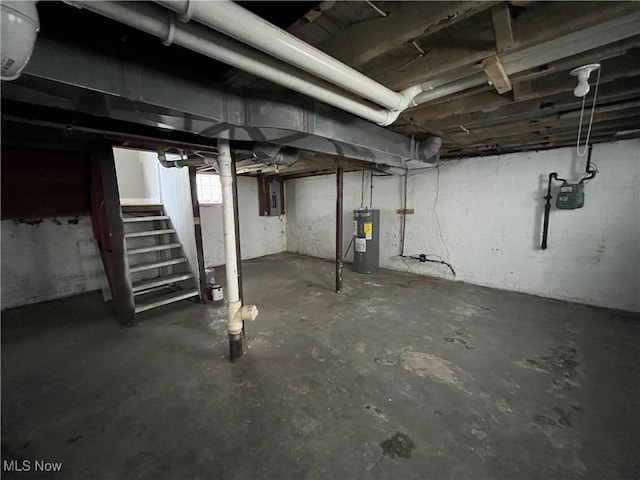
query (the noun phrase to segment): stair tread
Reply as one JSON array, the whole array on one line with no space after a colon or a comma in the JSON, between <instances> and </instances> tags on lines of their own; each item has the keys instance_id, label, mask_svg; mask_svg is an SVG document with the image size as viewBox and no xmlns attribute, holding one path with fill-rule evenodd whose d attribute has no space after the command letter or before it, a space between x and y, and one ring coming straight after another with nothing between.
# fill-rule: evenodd
<instances>
[{"instance_id":1,"label":"stair tread","mask_svg":"<svg viewBox=\"0 0 640 480\"><path fill-rule=\"evenodd\" d=\"M140 313L148 310L173 303L178 301L197 296L199 295L198 289L190 289L171 293L160 297L157 297L148 302L139 304L135 306L135 314Z\"/></svg>"},{"instance_id":2,"label":"stair tread","mask_svg":"<svg viewBox=\"0 0 640 480\"><path fill-rule=\"evenodd\" d=\"M178 257L165 260L150 262L136 264L130 266L129 271L133 273L139 272L151 269L174 265L182 263L186 263L188 261L186 257Z\"/></svg>"},{"instance_id":3,"label":"stair tread","mask_svg":"<svg viewBox=\"0 0 640 480\"><path fill-rule=\"evenodd\" d=\"M164 207L163 203L147 203L141 202L143 203L127 203L121 204L121 209L134 210L146 210L144 209L152 210L156 210Z\"/></svg>"},{"instance_id":4,"label":"stair tread","mask_svg":"<svg viewBox=\"0 0 640 480\"><path fill-rule=\"evenodd\" d=\"M123 222L126 223L141 222L152 221L169 220L170 218L169 216L165 215L158 215L156 216L149 216L131 217L127 217L123 218Z\"/></svg>"},{"instance_id":5,"label":"stair tread","mask_svg":"<svg viewBox=\"0 0 640 480\"><path fill-rule=\"evenodd\" d=\"M156 235L171 234L176 232L175 229L159 229L157 230L151 230L125 233L125 238L136 238Z\"/></svg>"},{"instance_id":6,"label":"stair tread","mask_svg":"<svg viewBox=\"0 0 640 480\"><path fill-rule=\"evenodd\" d=\"M153 252L157 251L168 250L181 247L181 243L171 243L167 244L163 244L146 247L136 248L127 250L127 254L130 255Z\"/></svg>"},{"instance_id":7,"label":"stair tread","mask_svg":"<svg viewBox=\"0 0 640 480\"><path fill-rule=\"evenodd\" d=\"M136 295L142 294L146 290L161 286L166 285L188 279L193 278L193 274L189 273L183 273L164 277L160 277L132 284L132 292Z\"/></svg>"}]
</instances>

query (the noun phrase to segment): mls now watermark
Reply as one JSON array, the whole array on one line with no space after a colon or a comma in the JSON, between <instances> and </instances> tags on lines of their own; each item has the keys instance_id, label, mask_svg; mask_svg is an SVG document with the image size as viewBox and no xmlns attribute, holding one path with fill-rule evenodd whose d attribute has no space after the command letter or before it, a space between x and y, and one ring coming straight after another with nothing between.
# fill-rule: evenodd
<instances>
[{"instance_id":1,"label":"mls now watermark","mask_svg":"<svg viewBox=\"0 0 640 480\"><path fill-rule=\"evenodd\" d=\"M3 472L59 472L62 468L62 462L51 462L40 460L3 460Z\"/></svg>"}]
</instances>

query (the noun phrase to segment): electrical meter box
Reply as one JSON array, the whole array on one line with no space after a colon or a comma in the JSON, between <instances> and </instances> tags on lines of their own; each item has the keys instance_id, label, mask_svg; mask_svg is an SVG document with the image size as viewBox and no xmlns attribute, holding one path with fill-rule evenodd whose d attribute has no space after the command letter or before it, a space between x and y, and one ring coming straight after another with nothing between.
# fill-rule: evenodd
<instances>
[{"instance_id":1,"label":"electrical meter box","mask_svg":"<svg viewBox=\"0 0 640 480\"><path fill-rule=\"evenodd\" d=\"M559 209L575 209L582 208L584 204L584 195L583 184L571 184L566 182L561 185L556 202L556 207Z\"/></svg>"}]
</instances>

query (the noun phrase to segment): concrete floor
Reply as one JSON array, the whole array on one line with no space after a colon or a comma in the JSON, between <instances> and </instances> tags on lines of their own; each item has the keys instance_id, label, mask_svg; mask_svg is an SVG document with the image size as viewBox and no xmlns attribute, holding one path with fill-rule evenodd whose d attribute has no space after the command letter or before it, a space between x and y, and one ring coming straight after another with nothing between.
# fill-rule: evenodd
<instances>
[{"instance_id":1,"label":"concrete floor","mask_svg":"<svg viewBox=\"0 0 640 480\"><path fill-rule=\"evenodd\" d=\"M2 457L63 462L61 478L279 479L296 478L432 478L437 479L632 478L640 476L639 355L640 323L634 315L390 271L367 277L346 271L344 295L333 294L333 264L322 260L283 254L244 263L246 299L260 306L260 318L248 327L247 353L238 364L228 364L223 308L185 303L145 317L134 328L118 329L97 293L3 312L2 325ZM31 474L16 474L13 478L32 478Z\"/></svg>"}]
</instances>

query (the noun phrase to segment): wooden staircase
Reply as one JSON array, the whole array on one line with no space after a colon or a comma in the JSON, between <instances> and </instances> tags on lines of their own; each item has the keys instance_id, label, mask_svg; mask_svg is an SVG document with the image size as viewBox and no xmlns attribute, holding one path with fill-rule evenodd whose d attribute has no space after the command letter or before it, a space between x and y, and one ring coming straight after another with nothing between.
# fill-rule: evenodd
<instances>
[{"instance_id":1,"label":"wooden staircase","mask_svg":"<svg viewBox=\"0 0 640 480\"><path fill-rule=\"evenodd\" d=\"M197 280L194 276L171 221L170 217L166 215L163 204L146 205L121 205L124 229L125 251L127 258L129 278L136 315L149 310L183 300L200 297Z\"/></svg>"}]
</instances>

